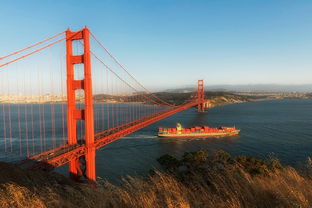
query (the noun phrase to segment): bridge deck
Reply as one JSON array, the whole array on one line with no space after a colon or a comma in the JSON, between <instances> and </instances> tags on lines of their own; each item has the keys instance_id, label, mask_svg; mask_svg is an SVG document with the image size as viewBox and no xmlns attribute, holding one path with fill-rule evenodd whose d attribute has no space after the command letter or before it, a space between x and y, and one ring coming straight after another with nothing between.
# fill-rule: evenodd
<instances>
[{"instance_id":1,"label":"bridge deck","mask_svg":"<svg viewBox=\"0 0 312 208\"><path fill-rule=\"evenodd\" d=\"M95 148L97 149L102 147L112 142L136 131L151 124L164 118L191 107L195 106L199 104L199 102L195 102L189 103L182 106L175 107L168 110L164 110L159 112L142 118L132 122L126 123L122 125L109 129L99 133L95 134ZM51 170L56 167L58 167L69 162L72 159L77 158L84 155L86 151L86 146L83 144L79 144L82 141L78 141L78 144L73 145L65 145L61 147L33 156L22 162L21 165L27 168L32 169L38 169Z\"/></svg>"}]
</instances>

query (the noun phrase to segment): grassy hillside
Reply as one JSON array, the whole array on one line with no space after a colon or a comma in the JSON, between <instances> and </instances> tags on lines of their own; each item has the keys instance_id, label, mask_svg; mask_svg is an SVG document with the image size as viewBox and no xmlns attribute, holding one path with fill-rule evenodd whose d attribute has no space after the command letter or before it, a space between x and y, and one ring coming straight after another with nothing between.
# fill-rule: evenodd
<instances>
[{"instance_id":1,"label":"grassy hillside","mask_svg":"<svg viewBox=\"0 0 312 208\"><path fill-rule=\"evenodd\" d=\"M173 208L200 207L220 207L233 208L244 207L248 208L257 207L312 207L312 194L311 163L307 166L303 173L299 173L291 167L283 167L276 159L260 160L250 157L233 157L223 151L219 151L214 155L208 156L206 152L202 151L185 153L181 159L177 159L169 155L165 155L158 159L159 163L164 167L164 171L153 171L150 176L142 177L137 176L124 179L121 185L113 185L107 182L95 188L84 184L74 183L64 177L57 174L49 174L42 172L30 172L6 163L0 163L0 207L89 207L144 207L148 208L167 207Z\"/></svg>"}]
</instances>

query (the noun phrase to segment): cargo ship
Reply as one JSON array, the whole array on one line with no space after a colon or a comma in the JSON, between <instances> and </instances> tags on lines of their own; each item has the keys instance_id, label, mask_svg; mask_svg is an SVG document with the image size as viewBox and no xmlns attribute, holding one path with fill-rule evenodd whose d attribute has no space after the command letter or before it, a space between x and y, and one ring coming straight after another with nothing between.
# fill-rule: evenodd
<instances>
[{"instance_id":1,"label":"cargo ship","mask_svg":"<svg viewBox=\"0 0 312 208\"><path fill-rule=\"evenodd\" d=\"M239 134L240 130L239 130L234 127L226 127L222 126L217 128L212 128L208 126L204 126L200 127L198 126L190 128L183 128L181 124L179 123L178 122L176 128L162 128L160 127L158 131L158 136L161 137L212 137L217 137L234 136Z\"/></svg>"}]
</instances>

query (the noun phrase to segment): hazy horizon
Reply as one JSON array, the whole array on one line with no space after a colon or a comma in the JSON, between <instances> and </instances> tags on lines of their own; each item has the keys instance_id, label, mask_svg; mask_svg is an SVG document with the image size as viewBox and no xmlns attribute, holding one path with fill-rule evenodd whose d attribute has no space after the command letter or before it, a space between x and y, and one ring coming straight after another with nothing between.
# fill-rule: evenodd
<instances>
[{"instance_id":1,"label":"hazy horizon","mask_svg":"<svg viewBox=\"0 0 312 208\"><path fill-rule=\"evenodd\" d=\"M235 85L231 84L218 84L210 85L206 83L205 85L205 89L207 90L214 91L226 91L247 92L296 92L300 92L305 93L312 92L312 84L294 84L290 85L284 84L239 84ZM197 86L195 84L193 85L188 85L164 89L159 89L155 91L180 91L187 90L196 89Z\"/></svg>"}]
</instances>

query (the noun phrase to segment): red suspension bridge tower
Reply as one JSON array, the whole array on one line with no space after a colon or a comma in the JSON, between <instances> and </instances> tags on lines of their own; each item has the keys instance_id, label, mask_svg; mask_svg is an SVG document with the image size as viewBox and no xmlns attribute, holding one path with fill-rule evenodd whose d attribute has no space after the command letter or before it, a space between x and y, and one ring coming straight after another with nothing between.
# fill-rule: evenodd
<instances>
[{"instance_id":1,"label":"red suspension bridge tower","mask_svg":"<svg viewBox=\"0 0 312 208\"><path fill-rule=\"evenodd\" d=\"M204 104L205 98L204 88L204 84L203 80L198 80L198 87L197 94L198 104L199 102L198 107L198 112L204 112L205 108Z\"/></svg>"},{"instance_id":2,"label":"red suspension bridge tower","mask_svg":"<svg viewBox=\"0 0 312 208\"><path fill-rule=\"evenodd\" d=\"M85 136L84 141L86 148L86 154L77 158L70 159L69 168L71 178L76 179L83 176L91 180L96 180L95 159L94 130L93 110L92 93L91 65L90 50L90 42L89 38L90 34L89 29L85 27L83 30L76 32L72 32L68 29L66 32L66 51L67 73L67 101L68 111L67 115L68 137L68 144L73 145L77 144L77 120L84 120ZM84 52L82 55L73 55L72 45L74 40L79 41L83 40ZM76 90L84 90L84 109L77 109L77 106L75 94ZM75 71L74 69L76 64L84 64L84 78L81 80L74 80Z\"/></svg>"}]
</instances>

